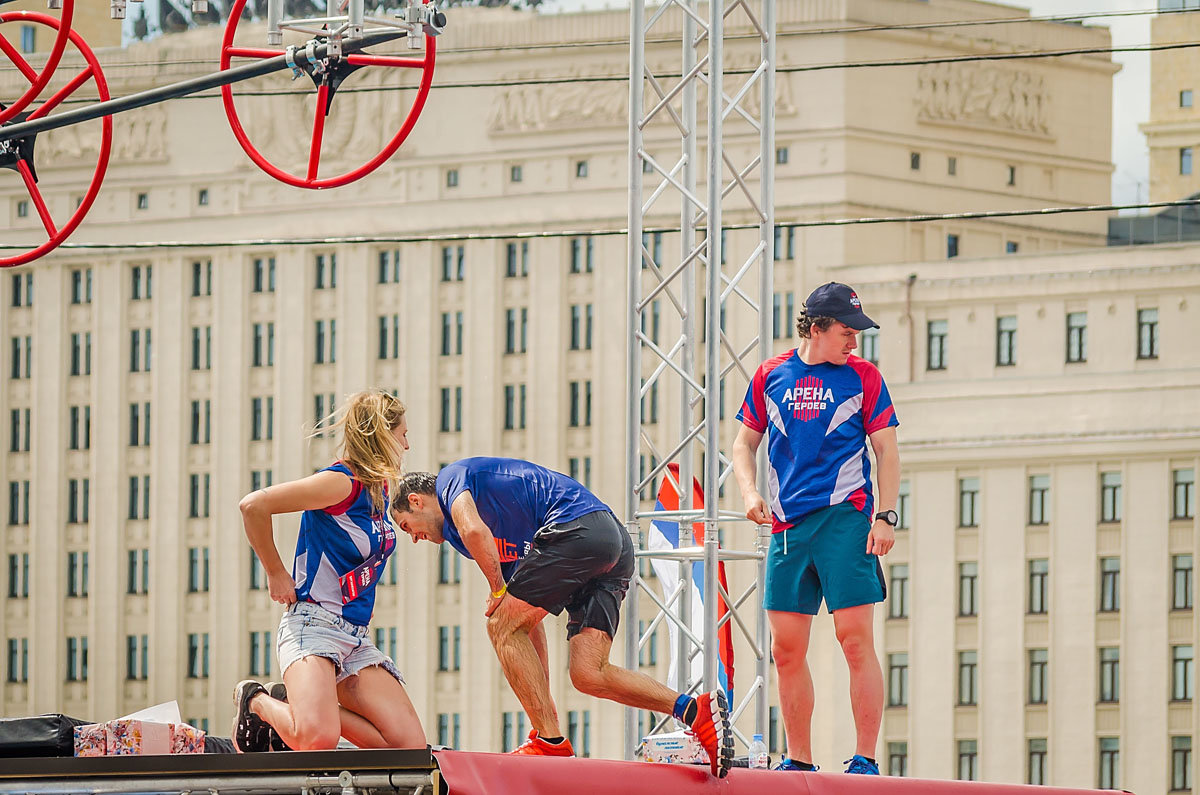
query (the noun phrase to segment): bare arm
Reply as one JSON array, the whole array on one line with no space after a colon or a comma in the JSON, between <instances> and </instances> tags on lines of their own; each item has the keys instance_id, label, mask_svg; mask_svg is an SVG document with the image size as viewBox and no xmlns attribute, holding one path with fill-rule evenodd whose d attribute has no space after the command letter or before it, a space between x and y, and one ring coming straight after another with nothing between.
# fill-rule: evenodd
<instances>
[{"instance_id":1,"label":"bare arm","mask_svg":"<svg viewBox=\"0 0 1200 795\"><path fill-rule=\"evenodd\" d=\"M879 512L895 509L897 503L900 475L900 465L896 432L896 428L892 426L877 431L869 436L877 466L878 497L876 507ZM872 527L868 540L867 552L879 555L887 554L894 544L894 529L882 520L873 520Z\"/></svg>"},{"instance_id":2,"label":"bare arm","mask_svg":"<svg viewBox=\"0 0 1200 795\"><path fill-rule=\"evenodd\" d=\"M501 571L499 555L494 537L490 529L479 515L475 501L469 491L464 491L456 498L451 506L451 517L461 536L463 542L487 580L491 594L499 592L506 584Z\"/></svg>"},{"instance_id":3,"label":"bare arm","mask_svg":"<svg viewBox=\"0 0 1200 795\"><path fill-rule=\"evenodd\" d=\"M250 493L243 498L239 505L247 538L267 573L269 590L273 600L286 604L295 602L295 584L280 557L273 540L272 516L276 514L321 509L340 502L350 495L353 481L346 475L335 471L323 471L302 479L272 486Z\"/></svg>"},{"instance_id":4,"label":"bare arm","mask_svg":"<svg viewBox=\"0 0 1200 795\"><path fill-rule=\"evenodd\" d=\"M745 505L747 518L759 524L765 524L771 521L770 513L765 500L757 488L757 469L756 454L764 435L743 424L740 428L734 442L732 450L732 460L735 474Z\"/></svg>"}]
</instances>

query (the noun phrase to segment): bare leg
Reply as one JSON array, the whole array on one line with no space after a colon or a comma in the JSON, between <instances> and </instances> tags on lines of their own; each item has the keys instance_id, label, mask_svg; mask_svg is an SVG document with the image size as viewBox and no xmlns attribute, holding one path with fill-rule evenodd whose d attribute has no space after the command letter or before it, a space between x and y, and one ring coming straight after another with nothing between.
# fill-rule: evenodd
<instances>
[{"instance_id":1,"label":"bare leg","mask_svg":"<svg viewBox=\"0 0 1200 795\"><path fill-rule=\"evenodd\" d=\"M331 660L317 656L308 656L290 665L284 675L288 693L288 702L277 701L264 694L257 695L251 703L251 710L271 725L287 745L296 750L322 750L335 748L341 735L342 719L336 686L336 668Z\"/></svg>"},{"instance_id":2,"label":"bare leg","mask_svg":"<svg viewBox=\"0 0 1200 795\"><path fill-rule=\"evenodd\" d=\"M548 674L545 661L540 658L532 634L546 615L546 611L509 595L501 601L487 621L488 633L507 680L529 718L532 726L540 736L549 737L561 736L557 711L550 692Z\"/></svg>"},{"instance_id":3,"label":"bare leg","mask_svg":"<svg viewBox=\"0 0 1200 795\"><path fill-rule=\"evenodd\" d=\"M381 666L375 665L360 671L358 675L348 677L337 685L338 698L343 707L343 716L347 711L360 718L365 727L357 723L348 726L343 722L342 733L349 741L362 748L384 747L389 748L418 748L426 746L426 737L414 708L403 686Z\"/></svg>"},{"instance_id":4,"label":"bare leg","mask_svg":"<svg viewBox=\"0 0 1200 795\"><path fill-rule=\"evenodd\" d=\"M640 709L645 709L670 715L679 694L657 681L643 674L612 665L609 661L612 639L603 631L592 628L585 628L571 639L569 669L573 684L580 692Z\"/></svg>"},{"instance_id":5,"label":"bare leg","mask_svg":"<svg viewBox=\"0 0 1200 795\"><path fill-rule=\"evenodd\" d=\"M797 762L812 763L811 726L814 703L813 682L806 658L813 616L780 611L768 611L772 637L772 650L778 674L778 684L789 758Z\"/></svg>"},{"instance_id":6,"label":"bare leg","mask_svg":"<svg viewBox=\"0 0 1200 795\"><path fill-rule=\"evenodd\" d=\"M531 628L529 633L531 641L540 660L548 681L550 675L549 671L548 648L544 626L544 622L539 622Z\"/></svg>"},{"instance_id":7,"label":"bare leg","mask_svg":"<svg viewBox=\"0 0 1200 795\"><path fill-rule=\"evenodd\" d=\"M875 759L884 701L884 686L882 670L875 650L873 636L873 603L833 611L833 616L837 638L842 647L849 670L851 705L856 727L857 743L856 754Z\"/></svg>"}]
</instances>

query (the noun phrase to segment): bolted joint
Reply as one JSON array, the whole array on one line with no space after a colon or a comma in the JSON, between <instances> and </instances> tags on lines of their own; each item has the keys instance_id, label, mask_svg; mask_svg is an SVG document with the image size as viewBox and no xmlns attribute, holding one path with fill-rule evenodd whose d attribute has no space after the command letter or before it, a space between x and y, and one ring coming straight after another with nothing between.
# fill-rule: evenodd
<instances>
[{"instance_id":1,"label":"bolted joint","mask_svg":"<svg viewBox=\"0 0 1200 795\"><path fill-rule=\"evenodd\" d=\"M193 0L191 5L193 14L208 13L209 9L209 4L208 0Z\"/></svg>"},{"instance_id":2,"label":"bolted joint","mask_svg":"<svg viewBox=\"0 0 1200 795\"><path fill-rule=\"evenodd\" d=\"M126 16L126 0L111 0L110 11L110 15L112 19L124 19Z\"/></svg>"},{"instance_id":3,"label":"bolted joint","mask_svg":"<svg viewBox=\"0 0 1200 795\"><path fill-rule=\"evenodd\" d=\"M60 10L62 7L62 0L47 0L47 8L50 10Z\"/></svg>"}]
</instances>

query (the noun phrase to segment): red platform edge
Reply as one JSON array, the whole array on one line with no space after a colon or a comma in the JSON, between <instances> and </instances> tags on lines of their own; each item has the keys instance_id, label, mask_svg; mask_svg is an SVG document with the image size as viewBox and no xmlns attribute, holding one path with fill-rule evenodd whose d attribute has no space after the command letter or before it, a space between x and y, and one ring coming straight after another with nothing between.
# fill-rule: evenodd
<instances>
[{"instance_id":1,"label":"red platform edge","mask_svg":"<svg viewBox=\"0 0 1200 795\"><path fill-rule=\"evenodd\" d=\"M803 795L912 795L925 792L934 795L1080 795L1098 790L1005 784L848 775L841 773L790 773L734 768L724 780L710 776L707 767L593 759L538 757L444 750L433 753L450 795L585 795L589 793L652 793L656 795L695 793L720 793L724 795L762 795L772 793Z\"/></svg>"}]
</instances>

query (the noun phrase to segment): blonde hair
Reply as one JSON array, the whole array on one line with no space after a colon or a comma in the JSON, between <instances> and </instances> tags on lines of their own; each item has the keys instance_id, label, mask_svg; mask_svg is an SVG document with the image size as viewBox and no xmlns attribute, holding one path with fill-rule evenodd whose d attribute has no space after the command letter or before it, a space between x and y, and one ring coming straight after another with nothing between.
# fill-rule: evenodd
<instances>
[{"instance_id":1,"label":"blonde hair","mask_svg":"<svg viewBox=\"0 0 1200 795\"><path fill-rule=\"evenodd\" d=\"M401 476L404 449L390 432L404 419L406 408L398 398L380 388L356 393L350 396L335 414L319 423L315 435L322 433L325 427L332 427L341 433L342 441L339 457L351 470L358 481L367 491L375 511L382 512L386 509L385 486L392 484Z\"/></svg>"}]
</instances>

